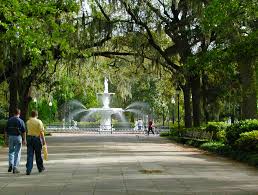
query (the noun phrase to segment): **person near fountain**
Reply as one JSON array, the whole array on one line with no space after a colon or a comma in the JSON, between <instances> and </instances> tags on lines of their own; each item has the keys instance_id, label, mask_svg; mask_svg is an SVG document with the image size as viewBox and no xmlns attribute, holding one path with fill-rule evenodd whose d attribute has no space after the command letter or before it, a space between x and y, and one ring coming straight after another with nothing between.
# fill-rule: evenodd
<instances>
[{"instance_id":1,"label":"person near fountain","mask_svg":"<svg viewBox=\"0 0 258 195\"><path fill-rule=\"evenodd\" d=\"M45 145L46 143L44 133L44 126L41 120L38 119L38 113L37 111L33 111L32 110L30 119L26 122L27 128L27 162L26 166L27 170L26 171L26 175L30 175L31 171L33 167L33 162L34 152L35 154L37 167L39 172L41 172L45 170L45 168L43 164L43 159L41 155L42 148L42 144Z\"/></svg>"},{"instance_id":2,"label":"person near fountain","mask_svg":"<svg viewBox=\"0 0 258 195\"><path fill-rule=\"evenodd\" d=\"M138 130L142 130L143 128L142 129L143 125L143 122L141 118L138 120Z\"/></svg>"},{"instance_id":3,"label":"person near fountain","mask_svg":"<svg viewBox=\"0 0 258 195\"><path fill-rule=\"evenodd\" d=\"M151 119L148 123L148 130L147 135L149 135L150 131L153 133L154 136L154 131L153 130L154 124L152 120Z\"/></svg>"},{"instance_id":4,"label":"person near fountain","mask_svg":"<svg viewBox=\"0 0 258 195\"><path fill-rule=\"evenodd\" d=\"M12 170L14 174L19 173L18 167L20 162L21 154L22 142L25 146L26 142L26 132L25 125L23 120L19 118L20 116L20 109L15 109L14 116L10 118L9 118L5 132L5 140L7 144L7 139L8 137L9 150L8 155L9 153L9 165L8 172L12 172Z\"/></svg>"},{"instance_id":5,"label":"person near fountain","mask_svg":"<svg viewBox=\"0 0 258 195\"><path fill-rule=\"evenodd\" d=\"M134 131L137 131L138 129L138 121L136 119L134 126Z\"/></svg>"}]
</instances>

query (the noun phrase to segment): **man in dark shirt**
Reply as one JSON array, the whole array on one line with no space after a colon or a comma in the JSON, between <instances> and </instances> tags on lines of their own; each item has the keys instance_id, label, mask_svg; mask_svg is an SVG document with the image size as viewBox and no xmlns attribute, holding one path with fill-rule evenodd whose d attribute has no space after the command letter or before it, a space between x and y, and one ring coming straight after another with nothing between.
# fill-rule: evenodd
<instances>
[{"instance_id":1,"label":"man in dark shirt","mask_svg":"<svg viewBox=\"0 0 258 195\"><path fill-rule=\"evenodd\" d=\"M8 140L9 146L9 165L8 172L14 171L13 172L14 174L19 172L18 167L20 162L22 143L25 144L26 144L26 134L25 125L23 120L19 118L20 116L20 110L18 109L16 109L14 113L14 116L9 118L6 129L5 134L6 139L9 138Z\"/></svg>"}]
</instances>

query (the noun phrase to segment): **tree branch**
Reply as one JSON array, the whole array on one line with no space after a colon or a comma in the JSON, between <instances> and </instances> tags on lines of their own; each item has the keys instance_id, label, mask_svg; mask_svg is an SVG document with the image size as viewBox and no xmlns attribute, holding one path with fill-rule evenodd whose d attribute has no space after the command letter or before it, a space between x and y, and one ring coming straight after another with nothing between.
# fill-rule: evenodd
<instances>
[{"instance_id":1,"label":"tree branch","mask_svg":"<svg viewBox=\"0 0 258 195\"><path fill-rule=\"evenodd\" d=\"M167 24L171 24L170 23L169 19L168 19L163 16L162 15L159 9L158 9L154 7L153 6L148 0L147 2L146 2L149 8L163 21Z\"/></svg>"},{"instance_id":2,"label":"tree branch","mask_svg":"<svg viewBox=\"0 0 258 195\"><path fill-rule=\"evenodd\" d=\"M173 19L168 13L165 8L165 6L164 2L160 2L162 1L160 0L157 1L163 6L163 10L164 14L168 17L166 18L169 18L169 20L173 20Z\"/></svg>"},{"instance_id":3,"label":"tree branch","mask_svg":"<svg viewBox=\"0 0 258 195\"><path fill-rule=\"evenodd\" d=\"M96 3L100 9L101 13L103 14L107 21L110 21L110 17L106 14L103 8L99 2L97 1L99 0L95 0Z\"/></svg>"},{"instance_id":4,"label":"tree branch","mask_svg":"<svg viewBox=\"0 0 258 195\"><path fill-rule=\"evenodd\" d=\"M148 37L149 38L147 38L151 46L158 51L163 58L164 58L168 65L170 65L174 70L178 71L180 68L181 67L177 65L170 60L170 59L157 43L156 43L152 34L146 23L143 22L135 16L130 8L125 1L121 0L120 0L121 2L124 6L129 15L130 15L135 22L137 24L141 26L146 30Z\"/></svg>"}]
</instances>

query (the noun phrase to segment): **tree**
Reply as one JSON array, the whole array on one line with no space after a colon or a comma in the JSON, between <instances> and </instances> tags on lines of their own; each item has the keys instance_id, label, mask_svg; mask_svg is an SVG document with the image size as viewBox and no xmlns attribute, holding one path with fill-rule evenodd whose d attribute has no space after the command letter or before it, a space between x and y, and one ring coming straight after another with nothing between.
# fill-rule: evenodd
<instances>
[{"instance_id":1,"label":"tree","mask_svg":"<svg viewBox=\"0 0 258 195\"><path fill-rule=\"evenodd\" d=\"M71 17L71 13L77 10L77 4L70 1L65 2L57 1L31 1L27 2L16 0L10 1L3 1L0 8L1 10L1 31L0 38L1 42L5 43L3 48L5 51L3 55L2 65L3 69L0 80L1 82L7 79L9 80L10 98L10 114L15 107L19 106L22 111L22 118L26 118L29 102L31 101L30 92L30 87L38 82L45 82L49 80L49 75L46 74L50 67L57 64L62 55L64 56L67 50L68 41L67 37L73 30L69 17Z\"/></svg>"},{"instance_id":2,"label":"tree","mask_svg":"<svg viewBox=\"0 0 258 195\"><path fill-rule=\"evenodd\" d=\"M194 126L200 126L200 90L201 86L200 81L200 72L196 67L189 70L185 68L188 57L194 56L193 47L204 49L207 49L207 42L200 30L200 25L198 18L202 12L198 11L205 5L206 1L198 1L198 4L193 4L189 1L168 1L125 1L121 0L116 2L115 9L122 19L123 18L133 21L132 27L129 32L134 33L143 38L147 44L143 46L145 51L146 46L155 51L155 55L151 57L153 59L173 73L177 75L177 83L181 85L184 93L185 123L185 127L191 127L191 121L190 94L192 90L193 100ZM145 53L144 51L144 57L149 56ZM201 46L195 45L201 42Z\"/></svg>"},{"instance_id":3,"label":"tree","mask_svg":"<svg viewBox=\"0 0 258 195\"><path fill-rule=\"evenodd\" d=\"M203 19L203 28L205 32L213 32L216 36L216 40L212 49L218 52L223 56L222 60L225 62L238 64L237 69L239 74L240 88L237 90L241 92L241 102L242 118L244 119L257 118L256 78L255 63L256 65L258 51L257 48L258 42L257 17L258 5L257 1L249 0L246 1L234 0L227 1L213 0L206 10Z\"/></svg>"}]
</instances>

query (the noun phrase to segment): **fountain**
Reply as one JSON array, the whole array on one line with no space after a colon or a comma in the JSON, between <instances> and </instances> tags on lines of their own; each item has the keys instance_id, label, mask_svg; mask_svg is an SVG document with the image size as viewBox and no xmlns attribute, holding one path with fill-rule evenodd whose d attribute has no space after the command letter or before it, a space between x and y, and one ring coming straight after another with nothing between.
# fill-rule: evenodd
<instances>
[{"instance_id":1,"label":"fountain","mask_svg":"<svg viewBox=\"0 0 258 195\"><path fill-rule=\"evenodd\" d=\"M148 104L143 102L135 102L131 104L124 109L120 108L110 108L110 104L111 98L115 93L109 93L108 86L108 80L106 77L104 80L104 92L102 93L97 93L98 97L101 101L102 103L102 107L100 108L91 108L87 109L82 103L76 100L74 100L70 102L68 102L69 107L75 108L69 113L69 119L71 119L75 118L80 115L83 115L82 119L83 121L87 121L92 116L95 114L99 114L100 118L99 132L100 131L111 131L111 133L113 129L112 126L112 115L117 114L120 118L123 123L128 125L126 129L131 128L130 123L126 121L124 114L124 112L131 112L142 118L147 115L145 114L149 108Z\"/></svg>"},{"instance_id":2,"label":"fountain","mask_svg":"<svg viewBox=\"0 0 258 195\"><path fill-rule=\"evenodd\" d=\"M123 111L123 109L121 108L111 108L109 107L111 94L112 95L114 95L114 93L109 93L108 90L108 80L106 77L104 80L104 93L98 93L98 97L99 95L102 100L103 106L102 108L92 108L88 109L89 113L98 113L101 115L100 124L100 130L112 130L112 122L111 117L113 114L117 114L117 113L121 115Z\"/></svg>"}]
</instances>

